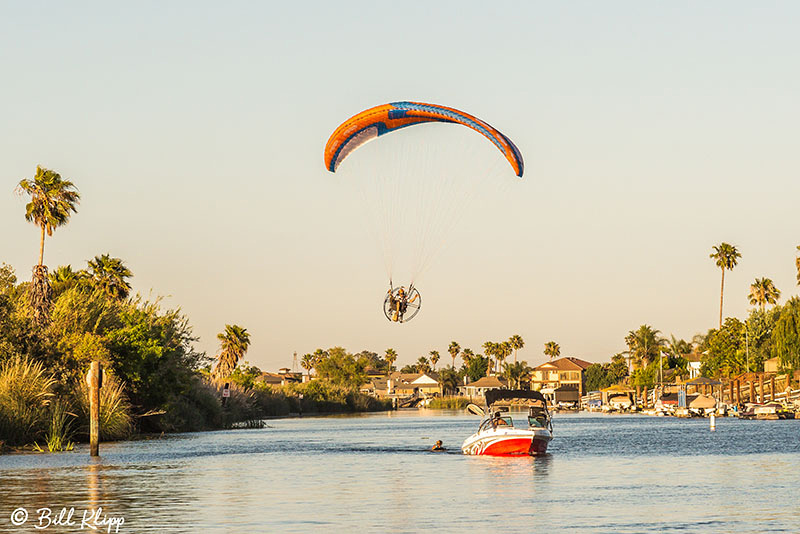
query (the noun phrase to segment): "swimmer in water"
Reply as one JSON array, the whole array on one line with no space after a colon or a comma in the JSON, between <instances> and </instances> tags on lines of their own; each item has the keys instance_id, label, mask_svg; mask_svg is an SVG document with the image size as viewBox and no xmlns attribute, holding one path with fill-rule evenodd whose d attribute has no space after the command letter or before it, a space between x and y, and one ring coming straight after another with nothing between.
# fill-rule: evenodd
<instances>
[{"instance_id":1,"label":"swimmer in water","mask_svg":"<svg viewBox=\"0 0 800 534\"><path fill-rule=\"evenodd\" d=\"M446 451L446 448L443 447L443 444L441 440L437 440L434 445L431 449L431 451Z\"/></svg>"}]
</instances>

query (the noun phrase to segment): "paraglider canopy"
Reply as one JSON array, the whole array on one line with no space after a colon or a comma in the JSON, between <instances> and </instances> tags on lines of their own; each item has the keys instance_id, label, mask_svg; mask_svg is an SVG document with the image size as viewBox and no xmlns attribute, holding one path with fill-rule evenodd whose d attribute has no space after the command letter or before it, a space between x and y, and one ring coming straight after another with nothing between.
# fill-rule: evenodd
<instances>
[{"instance_id":1,"label":"paraglider canopy","mask_svg":"<svg viewBox=\"0 0 800 534\"><path fill-rule=\"evenodd\" d=\"M442 122L464 125L480 133L495 145L503 153L517 176L522 177L524 170L524 164L521 153L510 139L484 121L457 109L433 104L403 101L377 106L358 113L340 125L333 133L327 143L324 156L326 169L334 173L342 161L352 152L365 143L377 137L402 128L428 122Z\"/></svg>"}]
</instances>

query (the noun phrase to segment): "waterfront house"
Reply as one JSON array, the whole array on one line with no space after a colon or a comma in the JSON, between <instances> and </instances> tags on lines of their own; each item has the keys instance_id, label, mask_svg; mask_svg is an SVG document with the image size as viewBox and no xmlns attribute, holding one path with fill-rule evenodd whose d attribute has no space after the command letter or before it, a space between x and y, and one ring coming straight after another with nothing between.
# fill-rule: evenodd
<instances>
[{"instance_id":1,"label":"waterfront house","mask_svg":"<svg viewBox=\"0 0 800 534\"><path fill-rule=\"evenodd\" d=\"M471 398L475 396L484 396L486 391L496 389L507 389L508 385L507 381L500 377L492 376L490 377L483 377L476 381L459 387L458 389L460 393Z\"/></svg>"},{"instance_id":2,"label":"waterfront house","mask_svg":"<svg viewBox=\"0 0 800 534\"><path fill-rule=\"evenodd\" d=\"M421 396L426 397L442 395L442 389L439 383L439 378L438 374L434 372L418 373L407 373L393 372L388 376L387 383L387 395L400 397L415 396Z\"/></svg>"},{"instance_id":3,"label":"waterfront house","mask_svg":"<svg viewBox=\"0 0 800 534\"><path fill-rule=\"evenodd\" d=\"M255 382L260 382L268 385L281 386L291 383L299 383L303 381L303 374L292 372L287 368L281 368L278 373L262 372L259 376L255 378Z\"/></svg>"},{"instance_id":4,"label":"waterfront house","mask_svg":"<svg viewBox=\"0 0 800 534\"><path fill-rule=\"evenodd\" d=\"M585 371L592 363L573 357L565 357L546 362L534 368L531 380L531 389L541 392L556 402L577 402L585 390ZM556 390L560 390L559 399L556 395Z\"/></svg>"},{"instance_id":5,"label":"waterfront house","mask_svg":"<svg viewBox=\"0 0 800 534\"><path fill-rule=\"evenodd\" d=\"M691 380L700 376L700 371L702 360L703 355L701 353L693 352L683 356L688 362L689 379Z\"/></svg>"}]
</instances>

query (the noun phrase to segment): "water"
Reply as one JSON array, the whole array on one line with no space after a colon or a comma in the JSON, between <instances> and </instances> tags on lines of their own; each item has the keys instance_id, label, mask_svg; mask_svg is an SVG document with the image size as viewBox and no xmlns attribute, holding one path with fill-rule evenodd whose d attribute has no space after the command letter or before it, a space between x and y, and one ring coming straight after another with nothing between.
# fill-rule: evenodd
<instances>
[{"instance_id":1,"label":"water","mask_svg":"<svg viewBox=\"0 0 800 534\"><path fill-rule=\"evenodd\" d=\"M101 459L92 462L84 445L73 453L0 455L0 532L79 532L80 519L73 527L52 526L44 531L30 528L37 508L74 507L78 512L102 506L104 515L125 517L119 532L463 532L468 530L514 532L800 532L800 506L796 497L800 482L800 421L745 421L718 418L716 432L710 432L708 420L586 414L555 415L555 436L547 456L539 458L468 457L460 454L460 443L477 428L478 418L461 414L417 410L364 416L269 420L269 428L174 435L159 439L101 445ZM30 520L23 528L11 525L11 512L20 506L29 510ZM436 454L427 450L439 438L450 451Z\"/></svg>"}]
</instances>

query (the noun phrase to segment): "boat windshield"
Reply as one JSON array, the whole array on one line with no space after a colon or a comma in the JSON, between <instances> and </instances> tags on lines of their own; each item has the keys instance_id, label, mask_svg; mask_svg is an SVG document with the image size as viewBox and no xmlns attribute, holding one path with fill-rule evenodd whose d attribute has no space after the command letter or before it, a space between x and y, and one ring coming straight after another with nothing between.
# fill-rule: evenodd
<instances>
[{"instance_id":1,"label":"boat windshield","mask_svg":"<svg viewBox=\"0 0 800 534\"><path fill-rule=\"evenodd\" d=\"M504 417L497 417L486 419L481 425L479 431L487 430L496 428L513 427L513 422L511 417L506 416Z\"/></svg>"}]
</instances>

